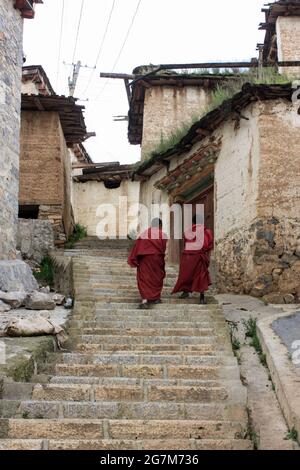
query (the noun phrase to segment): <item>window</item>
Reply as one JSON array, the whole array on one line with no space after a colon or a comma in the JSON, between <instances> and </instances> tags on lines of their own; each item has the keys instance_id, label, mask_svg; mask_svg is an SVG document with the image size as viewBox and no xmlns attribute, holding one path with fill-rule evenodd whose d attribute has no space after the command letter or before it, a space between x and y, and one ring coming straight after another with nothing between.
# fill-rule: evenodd
<instances>
[{"instance_id":1,"label":"window","mask_svg":"<svg viewBox=\"0 0 300 470\"><path fill-rule=\"evenodd\" d=\"M121 185L121 181L113 180L106 180L105 182L104 180L104 185L106 189L118 189Z\"/></svg>"},{"instance_id":2,"label":"window","mask_svg":"<svg viewBox=\"0 0 300 470\"><path fill-rule=\"evenodd\" d=\"M19 213L18 217L20 218L27 219L38 219L39 211L39 206L37 205L23 205L19 206Z\"/></svg>"}]
</instances>

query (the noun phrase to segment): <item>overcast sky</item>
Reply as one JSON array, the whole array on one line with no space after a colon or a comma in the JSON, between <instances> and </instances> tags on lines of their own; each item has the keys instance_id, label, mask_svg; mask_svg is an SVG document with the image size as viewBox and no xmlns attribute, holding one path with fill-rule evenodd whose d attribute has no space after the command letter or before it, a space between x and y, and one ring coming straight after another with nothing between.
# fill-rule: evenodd
<instances>
[{"instance_id":1,"label":"overcast sky","mask_svg":"<svg viewBox=\"0 0 300 470\"><path fill-rule=\"evenodd\" d=\"M112 16L96 69L90 81L91 70L85 68L81 69L75 96L88 102L79 103L86 106L85 116L88 130L97 132L97 137L87 140L86 146L94 162L109 161L119 161L123 163L135 163L140 157L140 147L129 145L127 138L127 122L113 122L114 115L126 115L128 111L128 104L123 81L100 79L99 72L111 72L116 61L140 0L107 0L84 0L76 50L75 46L78 29L82 0L44 0L44 5L37 5L35 20L25 20L24 51L27 57L26 65L42 65L46 72L57 94L68 94L67 84L71 66L63 65L72 63L75 51L75 61L80 60L83 65L94 67L113 4ZM257 56L256 43L263 42L264 34L258 30L258 24L265 19L261 11L266 0L141 0L136 16L127 41L114 70L116 72L131 73L134 67L144 64L177 63L247 60ZM63 2L64 10L60 60L59 59L61 22Z\"/></svg>"}]
</instances>

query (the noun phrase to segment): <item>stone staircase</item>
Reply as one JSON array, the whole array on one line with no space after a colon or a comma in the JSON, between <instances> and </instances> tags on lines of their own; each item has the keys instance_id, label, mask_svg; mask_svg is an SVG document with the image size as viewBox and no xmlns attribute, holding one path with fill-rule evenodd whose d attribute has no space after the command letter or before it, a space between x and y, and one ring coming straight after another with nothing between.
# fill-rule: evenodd
<instances>
[{"instance_id":1,"label":"stone staircase","mask_svg":"<svg viewBox=\"0 0 300 470\"><path fill-rule=\"evenodd\" d=\"M244 450L253 448L247 434L246 389L241 385L238 363L232 352L227 326L221 309L211 297L209 305L199 306L197 297L181 301L169 295L177 274L176 267L168 267L163 298L165 302L148 311L136 309L140 298L136 289L135 272L127 266L126 259L130 242L97 242L88 240L66 254L73 257L73 266L76 304L70 323L70 347L68 351L49 354L47 360L28 384L8 383L4 385L0 429L0 449L135 450L184 450L225 449Z\"/></svg>"}]
</instances>

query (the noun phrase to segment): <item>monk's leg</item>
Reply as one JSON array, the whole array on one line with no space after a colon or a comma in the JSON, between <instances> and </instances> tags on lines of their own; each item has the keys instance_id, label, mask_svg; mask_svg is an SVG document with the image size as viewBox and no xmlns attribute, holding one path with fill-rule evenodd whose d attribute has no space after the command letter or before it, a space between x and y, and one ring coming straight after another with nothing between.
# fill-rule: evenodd
<instances>
[{"instance_id":1,"label":"monk's leg","mask_svg":"<svg viewBox=\"0 0 300 470\"><path fill-rule=\"evenodd\" d=\"M189 292L188 292L184 290L183 289L182 293L179 298L182 299L190 298L189 297Z\"/></svg>"},{"instance_id":2,"label":"monk's leg","mask_svg":"<svg viewBox=\"0 0 300 470\"><path fill-rule=\"evenodd\" d=\"M139 291L143 300L141 308L145 308L145 304L158 303L161 298L161 294L163 287L163 282L165 274L164 256L156 255L146 255L139 258L139 265L137 275L138 285Z\"/></svg>"}]
</instances>

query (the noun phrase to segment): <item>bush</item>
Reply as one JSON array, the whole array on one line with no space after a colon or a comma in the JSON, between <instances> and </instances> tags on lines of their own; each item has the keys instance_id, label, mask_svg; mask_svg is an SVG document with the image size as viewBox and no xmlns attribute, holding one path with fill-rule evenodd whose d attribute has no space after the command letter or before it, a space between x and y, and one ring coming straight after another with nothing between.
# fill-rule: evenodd
<instances>
[{"instance_id":1,"label":"bush","mask_svg":"<svg viewBox=\"0 0 300 470\"><path fill-rule=\"evenodd\" d=\"M72 249L77 241L84 239L87 235L87 229L79 224L76 224L75 229L73 233L69 238L67 243L66 246L67 249Z\"/></svg>"},{"instance_id":2,"label":"bush","mask_svg":"<svg viewBox=\"0 0 300 470\"><path fill-rule=\"evenodd\" d=\"M39 268L34 271L34 274L37 280L50 286L52 286L54 281L54 274L53 263L50 257L46 256L47 257L44 257L41 263Z\"/></svg>"}]
</instances>

